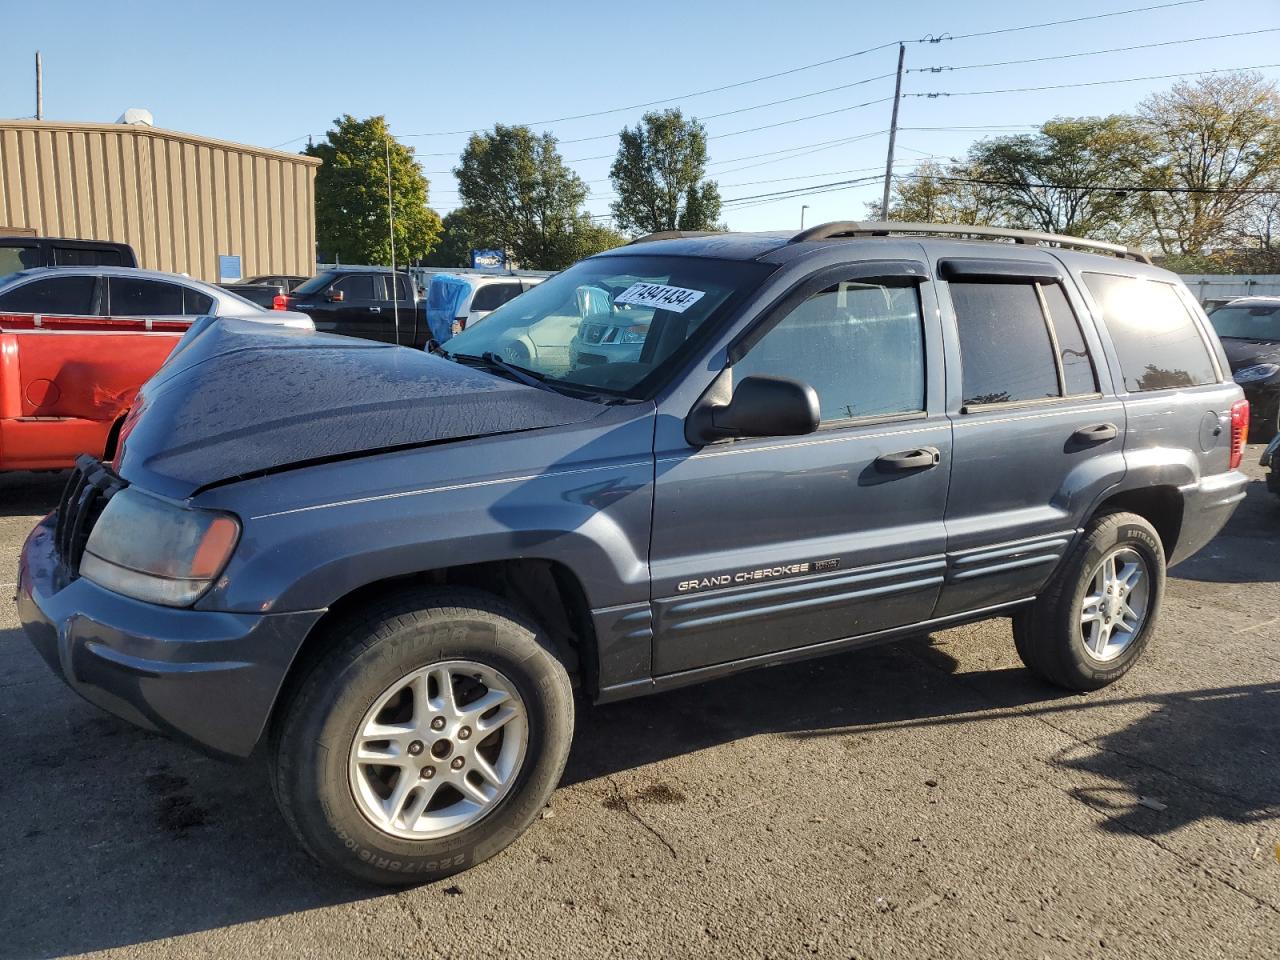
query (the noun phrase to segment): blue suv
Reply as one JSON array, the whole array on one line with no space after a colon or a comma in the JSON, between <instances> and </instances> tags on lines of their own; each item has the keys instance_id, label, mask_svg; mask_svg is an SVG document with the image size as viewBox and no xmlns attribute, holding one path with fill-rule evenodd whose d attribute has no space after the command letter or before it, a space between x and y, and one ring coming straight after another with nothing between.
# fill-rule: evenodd
<instances>
[{"instance_id":1,"label":"blue suv","mask_svg":"<svg viewBox=\"0 0 1280 960\"><path fill-rule=\"evenodd\" d=\"M712 235L639 242L583 261L500 308L431 354L381 343L224 320L195 327L139 395L110 466L83 457L57 509L26 540L19 575L19 612L34 646L75 691L103 708L227 758L266 753L283 817L317 859L369 881L394 884L441 878L496 854L530 825L558 782L571 744L575 694L602 703L994 616L1012 616L1018 652L1031 672L1072 691L1101 688L1129 670L1154 635L1169 566L1206 545L1241 501L1248 408L1207 318L1177 279L1135 250L1065 237L976 227L840 222L789 235ZM586 318L643 333L640 344L584 362L573 344ZM513 363L509 344L533 331L544 348Z\"/></svg>"}]
</instances>

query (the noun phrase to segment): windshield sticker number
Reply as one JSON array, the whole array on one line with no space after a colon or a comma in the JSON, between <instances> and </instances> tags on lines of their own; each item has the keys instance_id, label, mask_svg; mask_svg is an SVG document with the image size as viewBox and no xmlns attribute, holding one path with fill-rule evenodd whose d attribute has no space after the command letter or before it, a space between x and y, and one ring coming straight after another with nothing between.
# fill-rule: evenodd
<instances>
[{"instance_id":1,"label":"windshield sticker number","mask_svg":"<svg viewBox=\"0 0 1280 960\"><path fill-rule=\"evenodd\" d=\"M617 296L614 302L618 304L631 304L651 307L676 313L682 313L693 305L705 295L703 291L651 283L637 282Z\"/></svg>"}]
</instances>

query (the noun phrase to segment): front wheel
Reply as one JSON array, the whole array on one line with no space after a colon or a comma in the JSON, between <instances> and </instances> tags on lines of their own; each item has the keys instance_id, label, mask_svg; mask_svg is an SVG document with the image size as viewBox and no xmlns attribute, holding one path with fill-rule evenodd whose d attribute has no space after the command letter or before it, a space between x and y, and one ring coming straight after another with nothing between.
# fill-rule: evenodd
<instances>
[{"instance_id":1,"label":"front wheel","mask_svg":"<svg viewBox=\"0 0 1280 960\"><path fill-rule=\"evenodd\" d=\"M1129 670L1146 646L1157 619L1165 585L1165 556L1159 535L1145 519L1132 513L1111 513L1096 517L1041 596L1013 618L1014 639L1021 659L1030 670L1055 685L1078 691L1098 689L1113 682Z\"/></svg>"},{"instance_id":2,"label":"front wheel","mask_svg":"<svg viewBox=\"0 0 1280 960\"><path fill-rule=\"evenodd\" d=\"M373 883L401 885L442 878L485 860L518 838L548 800L562 773L572 736L573 700L567 671L537 629L499 599L473 590L426 590L397 595L374 610L339 623L333 645L289 699L272 745L273 778L282 813L309 852L322 862Z\"/></svg>"}]
</instances>

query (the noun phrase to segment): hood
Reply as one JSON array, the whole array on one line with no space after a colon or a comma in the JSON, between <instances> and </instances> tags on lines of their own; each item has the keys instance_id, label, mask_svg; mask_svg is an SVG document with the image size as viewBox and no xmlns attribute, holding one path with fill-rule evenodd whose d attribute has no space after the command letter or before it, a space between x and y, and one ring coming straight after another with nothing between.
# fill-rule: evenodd
<instances>
[{"instance_id":1,"label":"hood","mask_svg":"<svg viewBox=\"0 0 1280 960\"><path fill-rule=\"evenodd\" d=\"M1243 368L1263 363L1280 363L1280 344L1273 342L1261 342L1231 338L1221 338L1221 342L1228 359L1230 367L1233 372Z\"/></svg>"},{"instance_id":2,"label":"hood","mask_svg":"<svg viewBox=\"0 0 1280 960\"><path fill-rule=\"evenodd\" d=\"M603 412L599 405L517 383L428 354L393 345L227 319L214 322L182 341L163 367L144 386L124 427L116 466L123 478L161 494L181 499L208 485L312 463L403 448L583 422Z\"/></svg>"}]
</instances>

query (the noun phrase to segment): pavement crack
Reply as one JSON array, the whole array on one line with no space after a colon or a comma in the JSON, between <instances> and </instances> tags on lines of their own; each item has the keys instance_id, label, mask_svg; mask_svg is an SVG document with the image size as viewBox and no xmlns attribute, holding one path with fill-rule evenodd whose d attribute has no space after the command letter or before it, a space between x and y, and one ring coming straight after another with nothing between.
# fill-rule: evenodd
<instances>
[{"instance_id":1,"label":"pavement crack","mask_svg":"<svg viewBox=\"0 0 1280 960\"><path fill-rule=\"evenodd\" d=\"M676 850L666 837L637 813L613 776L606 776L606 780L614 791L615 809L621 809L643 828L657 839L669 852L673 859L679 859Z\"/></svg>"}]
</instances>

